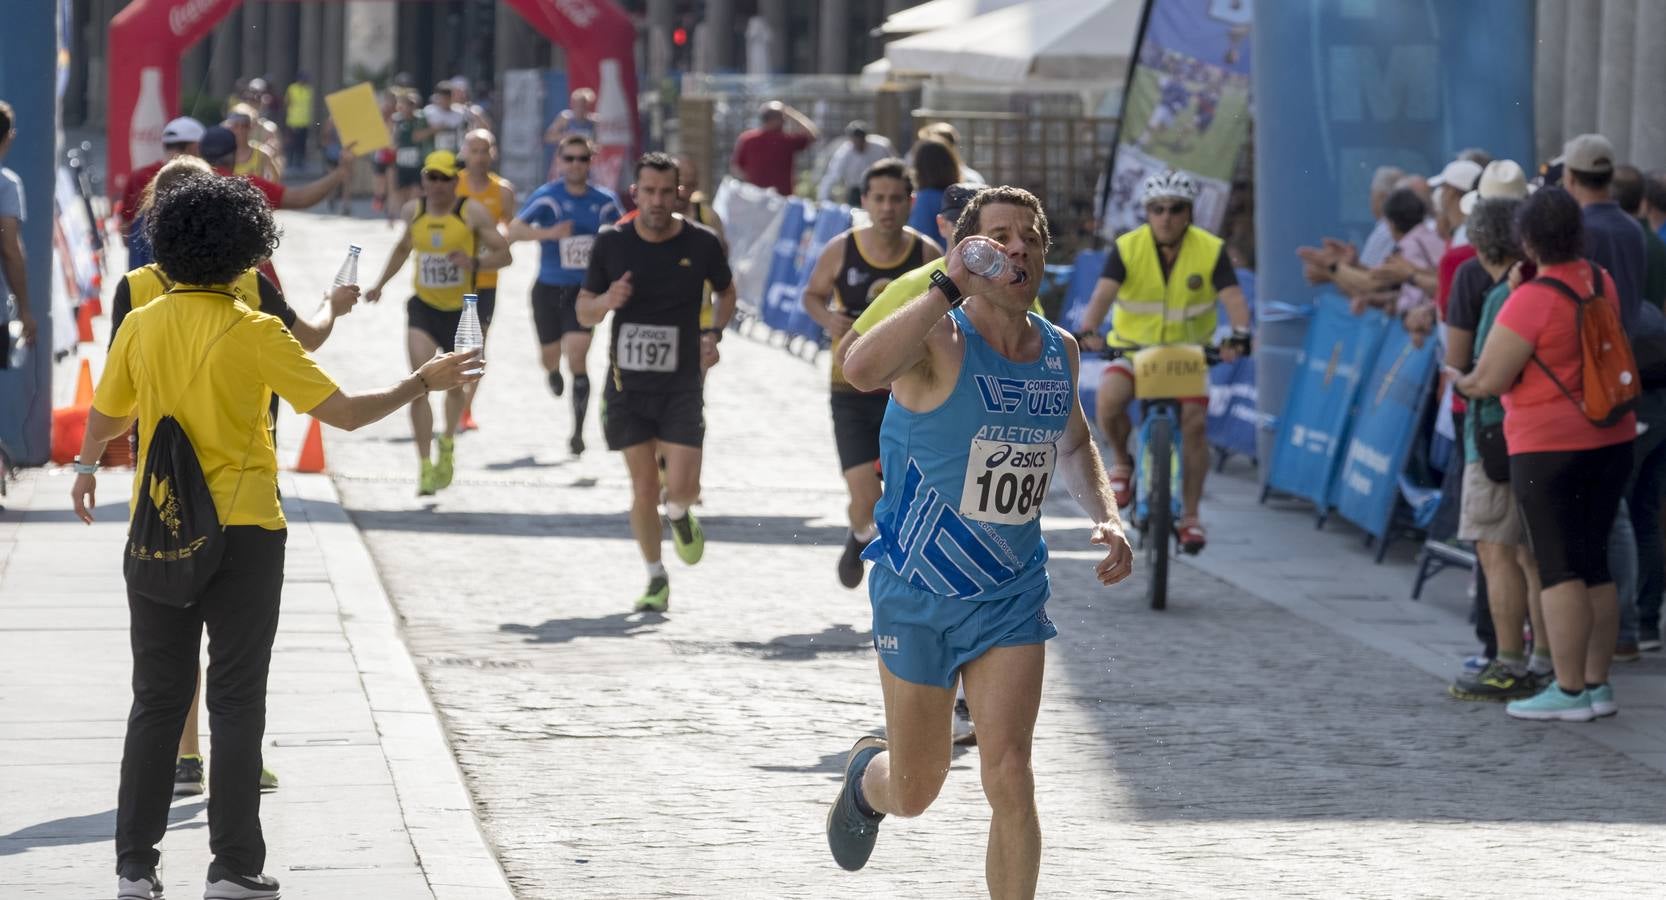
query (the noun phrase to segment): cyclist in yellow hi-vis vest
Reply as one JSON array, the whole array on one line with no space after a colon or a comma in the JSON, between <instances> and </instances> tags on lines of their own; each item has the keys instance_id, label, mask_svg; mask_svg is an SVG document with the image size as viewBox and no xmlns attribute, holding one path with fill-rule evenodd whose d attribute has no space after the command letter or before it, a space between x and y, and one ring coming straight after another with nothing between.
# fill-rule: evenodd
<instances>
[{"instance_id":1,"label":"cyclist in yellow hi-vis vest","mask_svg":"<svg viewBox=\"0 0 1666 900\"><path fill-rule=\"evenodd\" d=\"M1110 346L1140 347L1179 343L1208 344L1217 328L1217 299L1226 310L1236 341L1221 345L1222 360L1238 359L1237 343L1249 340L1250 311L1220 239L1191 223L1197 186L1185 172L1170 171L1149 176L1142 185L1141 200L1146 210L1148 223L1117 238L1083 317L1079 338L1085 350L1098 351ZM1129 357L1114 360L1099 385L1096 418L1115 457L1108 476L1120 508L1131 505L1134 464L1127 442L1132 429L1126 410L1134 394L1134 371ZM1207 396L1182 401L1182 517L1175 527L1184 552L1196 554L1206 545L1206 535L1198 515L1209 458L1206 430ZM1098 335L1106 313L1113 310L1110 334Z\"/></svg>"},{"instance_id":2,"label":"cyclist in yellow hi-vis vest","mask_svg":"<svg viewBox=\"0 0 1666 900\"><path fill-rule=\"evenodd\" d=\"M457 185L461 167L452 151L436 151L428 155L421 170L423 194L407 203L402 213L408 225L376 284L363 297L368 302L378 302L383 288L398 274L408 256L415 252L414 294L407 303L409 357L419 366L440 351L451 353L466 294L475 293L478 274L503 268L511 261L510 247L487 208L478 201L458 196ZM450 485L453 476L455 439L467 395L463 385L447 391L444 405L445 421L437 461L430 458L434 430L433 413L425 394L411 404L414 440L420 459L418 493L426 497ZM489 329L494 307L482 297L477 306L482 331Z\"/></svg>"}]
</instances>

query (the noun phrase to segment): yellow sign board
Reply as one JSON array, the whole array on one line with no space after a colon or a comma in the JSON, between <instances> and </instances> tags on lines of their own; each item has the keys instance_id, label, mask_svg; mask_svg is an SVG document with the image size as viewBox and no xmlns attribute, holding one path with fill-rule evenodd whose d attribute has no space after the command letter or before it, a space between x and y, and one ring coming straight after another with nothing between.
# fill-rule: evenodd
<instances>
[{"instance_id":1,"label":"yellow sign board","mask_svg":"<svg viewBox=\"0 0 1666 900\"><path fill-rule=\"evenodd\" d=\"M392 146L392 141L371 84L366 82L325 95L325 101L343 147L350 147L355 155L362 156Z\"/></svg>"},{"instance_id":2,"label":"yellow sign board","mask_svg":"<svg viewBox=\"0 0 1666 900\"><path fill-rule=\"evenodd\" d=\"M1208 367L1203 347L1195 345L1180 344L1147 348L1139 351L1134 356L1136 396L1141 399L1175 399L1208 396Z\"/></svg>"}]
</instances>

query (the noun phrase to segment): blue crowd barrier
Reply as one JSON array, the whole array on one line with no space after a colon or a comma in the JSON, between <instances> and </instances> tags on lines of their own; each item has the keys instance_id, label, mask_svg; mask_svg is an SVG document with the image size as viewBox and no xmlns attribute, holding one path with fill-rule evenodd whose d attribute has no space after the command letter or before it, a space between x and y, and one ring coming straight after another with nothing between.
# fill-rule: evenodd
<instances>
[{"instance_id":1,"label":"blue crowd barrier","mask_svg":"<svg viewBox=\"0 0 1666 900\"><path fill-rule=\"evenodd\" d=\"M788 334L804 338L819 346L824 332L798 301L807 286L820 255L831 240L851 227L852 218L849 206L822 203L816 209L813 227L809 241L805 246L794 288L793 300L790 304L790 313L784 329Z\"/></svg>"},{"instance_id":2,"label":"blue crowd barrier","mask_svg":"<svg viewBox=\"0 0 1666 900\"><path fill-rule=\"evenodd\" d=\"M1058 323L1069 332L1076 333L1082 330L1081 319L1090 301L1093 290L1103 270L1107 255L1105 251L1091 250L1081 250L1076 256L1068 283Z\"/></svg>"},{"instance_id":3,"label":"blue crowd barrier","mask_svg":"<svg viewBox=\"0 0 1666 900\"><path fill-rule=\"evenodd\" d=\"M762 315L766 326L777 331L786 332L794 308L799 306L799 272L807 246L813 235L812 222L814 211L810 204L799 198L791 198L786 205L774 248L762 304Z\"/></svg>"},{"instance_id":4,"label":"blue crowd barrier","mask_svg":"<svg viewBox=\"0 0 1666 900\"><path fill-rule=\"evenodd\" d=\"M1256 406L1256 373L1255 360L1252 356L1228 363L1222 362L1210 370L1210 390L1206 428L1210 445L1226 453L1256 458L1259 415Z\"/></svg>"},{"instance_id":5,"label":"blue crowd barrier","mask_svg":"<svg viewBox=\"0 0 1666 900\"><path fill-rule=\"evenodd\" d=\"M1315 506L1321 525L1328 512L1332 490L1359 389L1374 361L1389 323L1381 311L1370 310L1358 317L1352 314L1347 300L1331 293L1320 298L1279 420L1262 499L1272 490L1309 500Z\"/></svg>"},{"instance_id":6,"label":"blue crowd barrier","mask_svg":"<svg viewBox=\"0 0 1666 900\"><path fill-rule=\"evenodd\" d=\"M1346 450L1330 498L1338 514L1377 539L1386 541L1401 490L1400 479L1418 431L1418 425L1430 397L1431 385L1438 368L1439 342L1429 339L1418 349L1404 329L1395 325L1388 328L1356 406Z\"/></svg>"}]
</instances>

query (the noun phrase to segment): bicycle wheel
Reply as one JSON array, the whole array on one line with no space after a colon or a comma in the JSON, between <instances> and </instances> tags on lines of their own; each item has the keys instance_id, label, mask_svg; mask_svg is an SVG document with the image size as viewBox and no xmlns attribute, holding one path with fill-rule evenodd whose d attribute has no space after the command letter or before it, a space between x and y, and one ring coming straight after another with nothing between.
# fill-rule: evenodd
<instances>
[{"instance_id":1,"label":"bicycle wheel","mask_svg":"<svg viewBox=\"0 0 1666 900\"><path fill-rule=\"evenodd\" d=\"M1165 413L1155 413L1149 425L1149 444L1146 457L1150 462L1150 484L1146 538L1146 552L1148 567L1148 597L1152 610L1163 610L1166 606L1166 599L1172 526L1171 485L1173 420Z\"/></svg>"}]
</instances>

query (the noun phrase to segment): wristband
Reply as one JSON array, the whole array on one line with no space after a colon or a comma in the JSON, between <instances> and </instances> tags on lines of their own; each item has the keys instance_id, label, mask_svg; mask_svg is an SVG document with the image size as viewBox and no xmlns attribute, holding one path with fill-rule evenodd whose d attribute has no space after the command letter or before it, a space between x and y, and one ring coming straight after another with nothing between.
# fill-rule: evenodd
<instances>
[{"instance_id":1,"label":"wristband","mask_svg":"<svg viewBox=\"0 0 1666 900\"><path fill-rule=\"evenodd\" d=\"M959 307L965 300L963 293L949 276L941 268L931 271L930 278L932 283L944 296L949 303L951 309Z\"/></svg>"},{"instance_id":2,"label":"wristband","mask_svg":"<svg viewBox=\"0 0 1666 900\"><path fill-rule=\"evenodd\" d=\"M712 336L715 342L721 342L723 335L723 330L715 327L701 329L701 336Z\"/></svg>"},{"instance_id":3,"label":"wristband","mask_svg":"<svg viewBox=\"0 0 1666 900\"><path fill-rule=\"evenodd\" d=\"M76 475L93 475L97 473L99 465L96 461L92 463L83 463L77 455L73 462L73 469Z\"/></svg>"}]
</instances>

